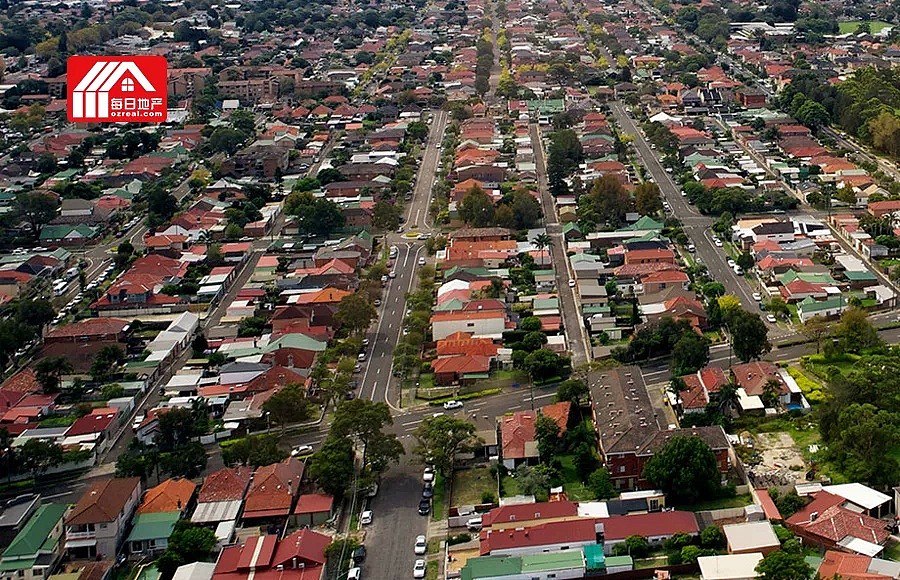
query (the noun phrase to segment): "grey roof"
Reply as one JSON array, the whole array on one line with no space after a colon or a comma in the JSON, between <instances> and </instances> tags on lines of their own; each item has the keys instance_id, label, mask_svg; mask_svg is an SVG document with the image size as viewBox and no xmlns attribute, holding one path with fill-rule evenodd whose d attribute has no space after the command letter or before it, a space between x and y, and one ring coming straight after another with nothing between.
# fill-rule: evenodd
<instances>
[{"instance_id":1,"label":"grey roof","mask_svg":"<svg viewBox=\"0 0 900 580\"><path fill-rule=\"evenodd\" d=\"M37 494L25 494L12 499L7 502L0 517L0 528L16 528L20 527L37 507L40 502L40 496Z\"/></svg>"},{"instance_id":2,"label":"grey roof","mask_svg":"<svg viewBox=\"0 0 900 580\"><path fill-rule=\"evenodd\" d=\"M191 518L191 522L201 524L236 520L240 512L243 502L242 498L241 500L236 500L198 503L196 508Z\"/></svg>"}]
</instances>

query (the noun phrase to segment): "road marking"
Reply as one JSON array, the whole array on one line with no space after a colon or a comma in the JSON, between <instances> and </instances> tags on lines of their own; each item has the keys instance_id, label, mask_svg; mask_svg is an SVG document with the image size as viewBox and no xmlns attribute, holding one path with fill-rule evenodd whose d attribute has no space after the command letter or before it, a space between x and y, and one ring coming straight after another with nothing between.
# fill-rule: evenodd
<instances>
[{"instance_id":1,"label":"road marking","mask_svg":"<svg viewBox=\"0 0 900 580\"><path fill-rule=\"evenodd\" d=\"M549 393L542 395L533 397L534 400L537 400L551 397L556 396L556 393ZM532 397L529 397L529 401L530 399Z\"/></svg>"},{"instance_id":2,"label":"road marking","mask_svg":"<svg viewBox=\"0 0 900 580\"><path fill-rule=\"evenodd\" d=\"M403 423L401 425L405 427L407 426L414 425L421 423L424 420L422 419L412 421Z\"/></svg>"},{"instance_id":3,"label":"road marking","mask_svg":"<svg viewBox=\"0 0 900 580\"><path fill-rule=\"evenodd\" d=\"M522 408L522 405L514 405L516 406L511 406L507 408L510 410L514 410Z\"/></svg>"}]
</instances>

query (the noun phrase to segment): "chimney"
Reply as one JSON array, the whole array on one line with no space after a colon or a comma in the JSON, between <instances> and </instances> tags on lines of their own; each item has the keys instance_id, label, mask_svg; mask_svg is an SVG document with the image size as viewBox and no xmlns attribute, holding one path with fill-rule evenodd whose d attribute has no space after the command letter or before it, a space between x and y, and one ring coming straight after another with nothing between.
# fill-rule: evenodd
<instances>
[{"instance_id":1,"label":"chimney","mask_svg":"<svg viewBox=\"0 0 900 580\"><path fill-rule=\"evenodd\" d=\"M815 511L810 514L809 522L815 522L817 519L819 515L819 511Z\"/></svg>"},{"instance_id":2,"label":"chimney","mask_svg":"<svg viewBox=\"0 0 900 580\"><path fill-rule=\"evenodd\" d=\"M294 358L292 354L288 354L287 359L287 368L294 368Z\"/></svg>"}]
</instances>

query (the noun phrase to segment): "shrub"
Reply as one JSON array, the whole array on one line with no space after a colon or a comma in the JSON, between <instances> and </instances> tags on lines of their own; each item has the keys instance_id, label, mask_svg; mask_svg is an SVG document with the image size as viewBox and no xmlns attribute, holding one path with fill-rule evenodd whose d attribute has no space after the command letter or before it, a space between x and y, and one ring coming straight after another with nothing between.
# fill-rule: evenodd
<instances>
[{"instance_id":1,"label":"shrub","mask_svg":"<svg viewBox=\"0 0 900 580\"><path fill-rule=\"evenodd\" d=\"M486 504L492 504L496 503L496 497L494 493L489 491L484 491L481 495L481 503Z\"/></svg>"}]
</instances>

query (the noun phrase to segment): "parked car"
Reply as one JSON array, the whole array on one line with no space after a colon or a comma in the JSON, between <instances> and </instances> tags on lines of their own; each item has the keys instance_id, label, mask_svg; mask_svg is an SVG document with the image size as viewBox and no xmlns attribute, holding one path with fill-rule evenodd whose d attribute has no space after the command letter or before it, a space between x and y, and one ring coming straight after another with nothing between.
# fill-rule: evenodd
<instances>
[{"instance_id":1,"label":"parked car","mask_svg":"<svg viewBox=\"0 0 900 580\"><path fill-rule=\"evenodd\" d=\"M467 529L473 532L482 530L483 523L482 516L478 516L474 517L467 520L466 525Z\"/></svg>"},{"instance_id":2,"label":"parked car","mask_svg":"<svg viewBox=\"0 0 900 580\"><path fill-rule=\"evenodd\" d=\"M452 410L464 407L463 406L463 402L456 400L449 400L442 405L445 410Z\"/></svg>"},{"instance_id":3,"label":"parked car","mask_svg":"<svg viewBox=\"0 0 900 580\"><path fill-rule=\"evenodd\" d=\"M755 291L752 295L752 298L756 301L758 302L762 300L762 297L760 293L756 292Z\"/></svg>"},{"instance_id":4,"label":"parked car","mask_svg":"<svg viewBox=\"0 0 900 580\"><path fill-rule=\"evenodd\" d=\"M425 499L430 499L433 497L434 493L433 487L431 483L426 483L423 488L422 497Z\"/></svg>"},{"instance_id":5,"label":"parked car","mask_svg":"<svg viewBox=\"0 0 900 580\"><path fill-rule=\"evenodd\" d=\"M365 559L367 554L366 549L364 545L359 545L352 553L351 557L354 565L359 566Z\"/></svg>"},{"instance_id":6,"label":"parked car","mask_svg":"<svg viewBox=\"0 0 900 580\"><path fill-rule=\"evenodd\" d=\"M417 555L424 555L427 550L427 540L425 535L418 535L416 538L414 548L414 553Z\"/></svg>"},{"instance_id":7,"label":"parked car","mask_svg":"<svg viewBox=\"0 0 900 580\"><path fill-rule=\"evenodd\" d=\"M291 451L291 457L297 457L311 455L314 451L312 446L308 445L301 445L294 447Z\"/></svg>"},{"instance_id":8,"label":"parked car","mask_svg":"<svg viewBox=\"0 0 900 580\"><path fill-rule=\"evenodd\" d=\"M717 247L723 247L723 242L719 239L718 238L714 240L714 245Z\"/></svg>"},{"instance_id":9,"label":"parked car","mask_svg":"<svg viewBox=\"0 0 900 580\"><path fill-rule=\"evenodd\" d=\"M422 516L430 514L431 504L430 500L424 498L420 500L418 507L418 513Z\"/></svg>"},{"instance_id":10,"label":"parked car","mask_svg":"<svg viewBox=\"0 0 900 580\"><path fill-rule=\"evenodd\" d=\"M423 481L427 483L429 482L433 482L435 476L433 468L427 465L423 473Z\"/></svg>"},{"instance_id":11,"label":"parked car","mask_svg":"<svg viewBox=\"0 0 900 580\"><path fill-rule=\"evenodd\" d=\"M417 559L415 562L413 572L413 578L418 579L425 578L426 564L424 559Z\"/></svg>"},{"instance_id":12,"label":"parked car","mask_svg":"<svg viewBox=\"0 0 900 580\"><path fill-rule=\"evenodd\" d=\"M373 514L372 510L364 510L360 518L360 525L368 525L372 523L373 519Z\"/></svg>"},{"instance_id":13,"label":"parked car","mask_svg":"<svg viewBox=\"0 0 900 580\"><path fill-rule=\"evenodd\" d=\"M352 567L348 573L347 580L361 580L362 576L360 567Z\"/></svg>"},{"instance_id":14,"label":"parked car","mask_svg":"<svg viewBox=\"0 0 900 580\"><path fill-rule=\"evenodd\" d=\"M420 266L424 266L426 263L426 261L424 257L420 257L418 260L418 265Z\"/></svg>"},{"instance_id":15,"label":"parked car","mask_svg":"<svg viewBox=\"0 0 900 580\"><path fill-rule=\"evenodd\" d=\"M766 320L770 323L774 325L777 321L776 317L772 314L770 314L766 316Z\"/></svg>"}]
</instances>

